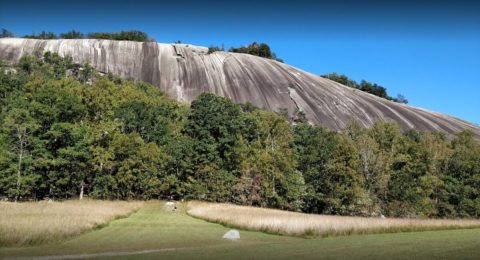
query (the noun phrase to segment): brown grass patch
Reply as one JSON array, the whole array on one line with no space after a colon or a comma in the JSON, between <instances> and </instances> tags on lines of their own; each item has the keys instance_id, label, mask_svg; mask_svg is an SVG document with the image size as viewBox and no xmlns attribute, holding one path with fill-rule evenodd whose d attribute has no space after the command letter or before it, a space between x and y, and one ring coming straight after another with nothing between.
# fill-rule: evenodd
<instances>
[{"instance_id":1,"label":"brown grass patch","mask_svg":"<svg viewBox=\"0 0 480 260\"><path fill-rule=\"evenodd\" d=\"M127 216L140 208L142 204L141 202L106 201L83 200L79 201L51 202L53 203L41 202L36 203L32 202L18 203L0 202L0 246L17 246L38 244L48 242L61 240L71 236L77 235L97 227L105 225L116 218Z\"/></svg>"},{"instance_id":2,"label":"brown grass patch","mask_svg":"<svg viewBox=\"0 0 480 260\"><path fill-rule=\"evenodd\" d=\"M230 204L221 204L201 202L188 202L188 214L195 217L237 228L249 230L261 231L269 233L298 236L330 236L356 234L383 233L395 232L433 230L439 229L470 228L480 227L480 219L415 219L354 217L325 215L308 214L278 210L234 205Z\"/></svg>"}]
</instances>

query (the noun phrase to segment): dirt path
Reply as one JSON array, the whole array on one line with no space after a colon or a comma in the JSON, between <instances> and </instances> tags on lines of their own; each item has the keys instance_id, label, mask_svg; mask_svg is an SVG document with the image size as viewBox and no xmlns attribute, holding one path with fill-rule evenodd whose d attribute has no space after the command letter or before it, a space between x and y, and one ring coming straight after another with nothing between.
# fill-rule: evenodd
<instances>
[{"instance_id":1,"label":"dirt path","mask_svg":"<svg viewBox=\"0 0 480 260\"><path fill-rule=\"evenodd\" d=\"M182 250L186 250L204 248L206 247L180 247L178 248L166 248L145 250L124 252L109 252L95 253L81 254L59 255L42 256L34 257L21 257L5 258L5 260L53 260L74 259L85 259L94 258L109 257L126 256L148 254L153 253L168 252ZM225 245L217 245L208 247L212 248L218 247L222 247Z\"/></svg>"},{"instance_id":2,"label":"dirt path","mask_svg":"<svg viewBox=\"0 0 480 260\"><path fill-rule=\"evenodd\" d=\"M228 247L228 244L224 244L222 245L214 245L194 247L188 247L166 248L154 249L134 251L116 252L89 253L83 254L56 255L44 256L22 257L18 257L4 258L4 260L52 260L75 259L87 259L91 258L114 257L129 256L155 253L168 252L178 251L185 250L192 250L210 248L217 248ZM262 244L262 245L269 244L275 244L277 243L265 242L260 242L255 245ZM231 242L235 244L235 241Z\"/></svg>"},{"instance_id":3,"label":"dirt path","mask_svg":"<svg viewBox=\"0 0 480 260\"><path fill-rule=\"evenodd\" d=\"M45 260L76 259L86 259L91 258L108 257L123 256L138 255L145 254L162 252L175 251L179 249L186 249L184 248L165 248L161 249L156 249L136 251L126 252L111 252L95 253L83 254L61 255L42 256L34 257L23 257L5 258L11 260Z\"/></svg>"}]
</instances>

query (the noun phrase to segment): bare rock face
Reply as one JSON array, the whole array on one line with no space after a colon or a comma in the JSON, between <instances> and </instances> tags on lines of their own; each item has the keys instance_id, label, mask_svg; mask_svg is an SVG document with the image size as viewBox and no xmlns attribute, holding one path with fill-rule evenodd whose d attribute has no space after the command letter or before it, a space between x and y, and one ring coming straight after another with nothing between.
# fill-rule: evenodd
<instances>
[{"instance_id":1,"label":"bare rock face","mask_svg":"<svg viewBox=\"0 0 480 260\"><path fill-rule=\"evenodd\" d=\"M290 114L298 110L303 111L309 121L337 131L344 129L350 122L355 121L366 127L379 120L399 123L403 129L416 129L422 131L439 131L451 134L467 129L472 130L480 139L480 127L465 121L439 113L389 101L345 86L335 82L276 61L245 54L222 52L208 53L208 48L182 44L163 44L151 42L144 43L138 42L84 39L74 40L41 40L14 38L2 38L0 42L0 58L12 62L18 61L23 55L49 51L71 56L75 62L88 62L99 71L106 73L110 72L124 78L131 78L151 83L157 86L168 95L181 101L190 102L203 92L212 92L218 95L230 98L238 103L250 102L256 106L273 111L287 109Z\"/></svg>"}]
</instances>

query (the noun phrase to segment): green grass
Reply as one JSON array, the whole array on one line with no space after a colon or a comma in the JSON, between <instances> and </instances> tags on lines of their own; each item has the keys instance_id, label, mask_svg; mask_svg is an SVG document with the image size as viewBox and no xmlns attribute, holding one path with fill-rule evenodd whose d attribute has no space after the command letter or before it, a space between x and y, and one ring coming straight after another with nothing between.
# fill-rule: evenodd
<instances>
[{"instance_id":1,"label":"green grass","mask_svg":"<svg viewBox=\"0 0 480 260\"><path fill-rule=\"evenodd\" d=\"M88 255L95 258L130 259L190 259L194 258L213 259L303 259L352 259L479 259L480 237L480 229L472 229L437 231L413 232L390 234L360 235L308 239L293 237L272 235L259 232L241 231L241 241L224 241L221 236L230 229L223 226L190 217L183 212L168 212L164 210L164 202L149 202L139 211L127 218L115 220L102 229L95 230L60 243L33 247L0 248L0 258L62 255L93 254L99 253L104 255ZM133 252L135 253L114 256L109 252Z\"/></svg>"}]
</instances>

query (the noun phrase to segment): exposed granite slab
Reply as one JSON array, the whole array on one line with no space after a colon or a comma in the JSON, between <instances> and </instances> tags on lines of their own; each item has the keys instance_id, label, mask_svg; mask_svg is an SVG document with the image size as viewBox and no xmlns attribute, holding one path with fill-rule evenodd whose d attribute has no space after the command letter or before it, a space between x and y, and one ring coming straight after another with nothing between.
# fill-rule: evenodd
<instances>
[{"instance_id":1,"label":"exposed granite slab","mask_svg":"<svg viewBox=\"0 0 480 260\"><path fill-rule=\"evenodd\" d=\"M170 96L182 101L190 102L203 92L212 92L240 103L249 102L259 107L274 111L285 108L291 113L300 108L311 122L320 124L333 130L341 130L351 121L356 121L369 128L376 120L396 122L406 129L414 128L418 130L440 131L452 134L470 128L480 139L480 127L460 119L427 110L393 102L347 87L332 81L276 61L245 54L223 52L207 53L209 48L183 44L165 44L150 42L146 43L136 42L86 39L76 40L40 40L16 38L2 38L0 42L0 58L9 61L16 61L25 54L49 51L72 56L75 62L87 62L101 72L109 72L125 78L132 78L148 82L157 86Z\"/></svg>"}]
</instances>

